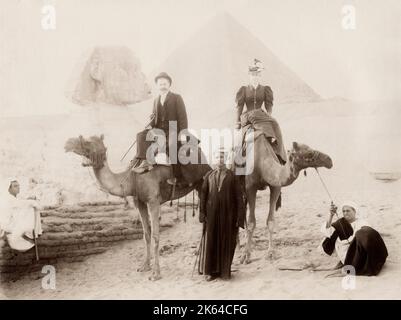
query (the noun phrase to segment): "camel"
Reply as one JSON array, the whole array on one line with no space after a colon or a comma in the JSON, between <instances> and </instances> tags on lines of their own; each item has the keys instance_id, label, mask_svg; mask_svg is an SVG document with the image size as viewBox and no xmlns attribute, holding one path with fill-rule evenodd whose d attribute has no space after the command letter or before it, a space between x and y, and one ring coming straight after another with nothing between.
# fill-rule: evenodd
<instances>
[{"instance_id":1,"label":"camel","mask_svg":"<svg viewBox=\"0 0 401 320\"><path fill-rule=\"evenodd\" d=\"M288 160L285 165L281 165L271 145L263 135L255 136L253 146L255 154L252 173L245 175L245 186L246 196L248 203L248 212L246 231L246 243L240 259L240 263L249 263L251 254L252 238L256 226L255 207L257 191L269 187L270 191L270 199L268 216L266 222L269 239L269 244L267 252L267 258L274 258L274 246L273 242L274 222L274 216L275 212L281 205L281 188L292 184L298 178L299 172L307 168L315 168L324 167L330 169L333 165L331 158L327 155L321 152L311 149L308 145L293 142L292 150L288 151Z\"/></svg>"},{"instance_id":2,"label":"camel","mask_svg":"<svg viewBox=\"0 0 401 320\"><path fill-rule=\"evenodd\" d=\"M133 196L135 204L139 211L141 219L146 250L145 255L145 259L141 267L136 270L140 272L152 271L149 280L157 280L161 278L159 262L159 232L160 230L159 219L161 212L161 204L167 201L181 198L195 189L199 189L202 180L190 186L175 188L174 197L172 197L172 186L167 183L167 179L173 178L171 166L159 165L154 167L151 171L140 174L134 172L130 169L119 173L113 173L110 168L107 162L106 148L104 144L104 135L99 136L93 136L86 140L81 136L67 140L65 147L65 152L72 152L81 156L84 158L83 166L92 166L94 174L102 189L110 194L121 197ZM152 268L150 264L151 254L151 239L153 239L153 248L154 262Z\"/></svg>"}]
</instances>

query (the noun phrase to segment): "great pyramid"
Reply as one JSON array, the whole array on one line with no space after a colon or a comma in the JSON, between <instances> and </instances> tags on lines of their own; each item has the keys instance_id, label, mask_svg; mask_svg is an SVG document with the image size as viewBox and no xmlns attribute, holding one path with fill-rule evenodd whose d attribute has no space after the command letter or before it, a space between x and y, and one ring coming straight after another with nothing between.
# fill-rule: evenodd
<instances>
[{"instance_id":1,"label":"great pyramid","mask_svg":"<svg viewBox=\"0 0 401 320\"><path fill-rule=\"evenodd\" d=\"M283 63L256 37L227 13L221 13L214 17L201 29L179 47L151 74L152 78L157 72L165 71L172 75L174 86L173 90L183 95L189 111L195 113L197 117L212 112L217 116L225 114L235 106L235 94L239 87L246 84L248 80L247 67L254 58L261 60L265 68L262 78L262 83L270 85L273 90L275 99L274 104L297 102L310 102L320 100L319 95Z\"/></svg>"}]
</instances>

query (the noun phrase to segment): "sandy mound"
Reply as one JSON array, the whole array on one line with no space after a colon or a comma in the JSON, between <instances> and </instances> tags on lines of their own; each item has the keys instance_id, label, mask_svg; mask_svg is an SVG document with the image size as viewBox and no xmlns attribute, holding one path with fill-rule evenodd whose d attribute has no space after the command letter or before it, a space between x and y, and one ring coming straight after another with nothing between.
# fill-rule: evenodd
<instances>
[{"instance_id":1,"label":"sandy mound","mask_svg":"<svg viewBox=\"0 0 401 320\"><path fill-rule=\"evenodd\" d=\"M91 53L84 66L80 66L80 70L75 72L69 84L71 88L67 89L67 94L73 102L83 105L102 103L116 105L126 105L142 101L149 98L150 90L146 80L145 76L141 70L141 66L139 61L134 55L131 50L125 47L95 47Z\"/></svg>"}]
</instances>

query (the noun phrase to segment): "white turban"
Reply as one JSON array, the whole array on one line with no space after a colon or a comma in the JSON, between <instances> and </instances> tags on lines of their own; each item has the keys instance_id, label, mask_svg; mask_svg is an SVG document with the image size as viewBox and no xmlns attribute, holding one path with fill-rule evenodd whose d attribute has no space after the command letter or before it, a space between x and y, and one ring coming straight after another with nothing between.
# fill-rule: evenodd
<instances>
[{"instance_id":1,"label":"white turban","mask_svg":"<svg viewBox=\"0 0 401 320\"><path fill-rule=\"evenodd\" d=\"M5 185L5 189L8 193L8 190L11 184L11 182L18 181L18 179L16 177L12 176L10 177L8 177L4 184Z\"/></svg>"},{"instance_id":2,"label":"white turban","mask_svg":"<svg viewBox=\"0 0 401 320\"><path fill-rule=\"evenodd\" d=\"M353 208L355 211L356 212L360 211L358 209L358 205L354 202L350 200L346 200L348 201L344 201L341 206L341 210L344 206L347 206Z\"/></svg>"},{"instance_id":3,"label":"white turban","mask_svg":"<svg viewBox=\"0 0 401 320\"><path fill-rule=\"evenodd\" d=\"M350 200L344 201L341 206L341 211L345 205L346 206L350 207L354 209L356 214L356 218L365 218L365 217L362 213L362 211L360 207L356 202Z\"/></svg>"},{"instance_id":4,"label":"white turban","mask_svg":"<svg viewBox=\"0 0 401 320\"><path fill-rule=\"evenodd\" d=\"M14 177L10 177L3 180L2 181L0 187L0 202L2 202L3 203L8 201L10 196L9 191L8 191L12 181L17 181L19 180Z\"/></svg>"}]
</instances>

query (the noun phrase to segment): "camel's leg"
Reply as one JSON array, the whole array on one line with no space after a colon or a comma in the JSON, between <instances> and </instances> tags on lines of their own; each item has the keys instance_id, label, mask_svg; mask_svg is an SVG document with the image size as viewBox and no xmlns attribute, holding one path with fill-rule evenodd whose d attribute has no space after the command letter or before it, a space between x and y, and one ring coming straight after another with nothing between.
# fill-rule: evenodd
<instances>
[{"instance_id":1,"label":"camel's leg","mask_svg":"<svg viewBox=\"0 0 401 320\"><path fill-rule=\"evenodd\" d=\"M142 266L137 269L138 272L150 271L150 256L151 234L151 227L149 217L148 209L146 203L144 203L138 200L137 205L140 214L143 230L143 236L146 248L146 252L145 259Z\"/></svg>"},{"instance_id":2,"label":"camel's leg","mask_svg":"<svg viewBox=\"0 0 401 320\"><path fill-rule=\"evenodd\" d=\"M274 225L274 216L276 209L276 204L278 199L280 195L281 189L280 187L270 187L270 195L269 212L266 223L269 239L269 245L267 253L267 258L274 258L274 245L273 241Z\"/></svg>"},{"instance_id":3,"label":"camel's leg","mask_svg":"<svg viewBox=\"0 0 401 320\"><path fill-rule=\"evenodd\" d=\"M152 275L148 278L151 280L157 280L161 278L160 272L159 257L159 243L160 223L159 219L160 213L160 203L158 199L156 200L151 200L148 204L148 209L151 215L152 231L151 236L152 234L153 244L154 262L152 270Z\"/></svg>"},{"instance_id":4,"label":"camel's leg","mask_svg":"<svg viewBox=\"0 0 401 320\"><path fill-rule=\"evenodd\" d=\"M246 233L246 242L245 246L240 262L248 264L250 262L250 258L252 247L252 239L254 230L256 226L255 208L256 200L256 196L257 190L253 188L249 189L247 189L247 197L249 212L247 220Z\"/></svg>"}]
</instances>

